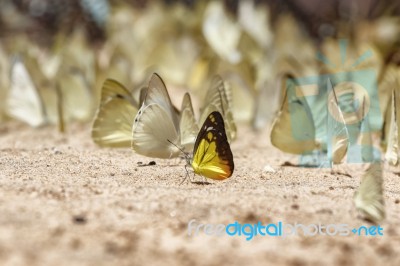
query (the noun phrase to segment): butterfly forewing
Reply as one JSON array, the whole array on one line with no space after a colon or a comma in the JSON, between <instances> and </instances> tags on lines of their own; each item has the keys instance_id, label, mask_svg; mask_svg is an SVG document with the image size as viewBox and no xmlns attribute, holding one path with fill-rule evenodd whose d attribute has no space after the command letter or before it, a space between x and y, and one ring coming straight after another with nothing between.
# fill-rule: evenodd
<instances>
[{"instance_id":1,"label":"butterfly forewing","mask_svg":"<svg viewBox=\"0 0 400 266\"><path fill-rule=\"evenodd\" d=\"M226 135L223 118L219 112L212 112L207 118L201 128L196 141L193 154L192 165L195 173L212 179L221 180L229 177L233 174L234 166L233 157Z\"/></svg>"},{"instance_id":2,"label":"butterfly forewing","mask_svg":"<svg viewBox=\"0 0 400 266\"><path fill-rule=\"evenodd\" d=\"M145 104L147 105L153 103L154 103L160 106L165 110L170 113L175 115L171 115L171 118L176 128L178 128L179 122L178 116L176 111L173 106L169 95L167 90L165 84L159 75L155 73L154 72L149 82L147 93L145 99Z\"/></svg>"}]
</instances>

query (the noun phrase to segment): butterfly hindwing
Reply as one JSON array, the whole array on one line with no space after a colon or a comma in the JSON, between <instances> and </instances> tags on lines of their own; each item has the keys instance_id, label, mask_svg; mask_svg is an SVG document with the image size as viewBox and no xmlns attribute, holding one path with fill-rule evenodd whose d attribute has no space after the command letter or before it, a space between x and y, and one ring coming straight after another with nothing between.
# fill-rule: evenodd
<instances>
[{"instance_id":1,"label":"butterfly hindwing","mask_svg":"<svg viewBox=\"0 0 400 266\"><path fill-rule=\"evenodd\" d=\"M208 115L200 130L194 146L193 158L191 164L195 173L212 179L219 180L225 179L231 176L234 170L233 156L228 142L225 130L224 121L221 114L216 111Z\"/></svg>"}]
</instances>

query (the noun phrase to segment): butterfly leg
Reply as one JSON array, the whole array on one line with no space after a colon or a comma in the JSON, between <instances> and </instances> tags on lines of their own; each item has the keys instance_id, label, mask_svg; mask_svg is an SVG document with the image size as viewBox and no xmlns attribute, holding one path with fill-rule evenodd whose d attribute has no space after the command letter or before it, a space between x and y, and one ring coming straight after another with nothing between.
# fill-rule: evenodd
<instances>
[{"instance_id":1,"label":"butterfly leg","mask_svg":"<svg viewBox=\"0 0 400 266\"><path fill-rule=\"evenodd\" d=\"M186 179L189 179L190 182L193 182L190 180L190 176L189 173L187 169L187 165L185 165L186 176L185 177L181 183L178 185L182 185Z\"/></svg>"},{"instance_id":2,"label":"butterfly leg","mask_svg":"<svg viewBox=\"0 0 400 266\"><path fill-rule=\"evenodd\" d=\"M206 184L208 185L209 184L206 177L204 175L203 177L203 185L207 185Z\"/></svg>"}]
</instances>

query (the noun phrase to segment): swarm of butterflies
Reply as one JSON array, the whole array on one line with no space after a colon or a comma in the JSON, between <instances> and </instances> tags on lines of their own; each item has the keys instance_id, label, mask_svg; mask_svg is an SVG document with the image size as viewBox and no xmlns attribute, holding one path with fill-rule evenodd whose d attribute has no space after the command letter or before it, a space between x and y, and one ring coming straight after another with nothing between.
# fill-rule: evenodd
<instances>
[{"instance_id":1,"label":"swarm of butterflies","mask_svg":"<svg viewBox=\"0 0 400 266\"><path fill-rule=\"evenodd\" d=\"M199 121L196 120L190 95L186 93L183 98L180 111L173 105L165 84L159 75L153 72L147 87L141 89L139 93L139 99L135 99L135 95L116 80L108 79L103 84L100 104L94 122L92 130L92 139L99 145L105 147L131 147L137 153L149 157L169 159L178 157L184 153L188 162L193 168L194 172L204 177L220 180L230 177L234 169L233 158L229 143L236 138L236 127L231 110L231 93L227 84L218 75L213 78L205 100L206 105L202 108L202 112ZM193 148L193 155L187 153Z\"/></svg>"},{"instance_id":2,"label":"swarm of butterflies","mask_svg":"<svg viewBox=\"0 0 400 266\"><path fill-rule=\"evenodd\" d=\"M378 140L385 155L385 162L396 167L399 165L400 123L397 112L400 107L400 75L398 46L400 33L400 24L396 16L384 16L371 20L356 21L350 26L340 21L335 26L337 36L325 37L317 43L307 36L293 14L284 12L275 17L268 5L258 1L238 1L236 15L229 11L222 1L196 1L190 6L177 2L167 5L160 1L150 1L143 7L134 7L126 1L116 1L111 5L106 1L76 0L89 15L91 21L105 33L106 41L100 45L92 43L84 26L61 27L45 45L31 41L37 31L33 30L27 34L12 34L0 39L0 98L5 100L0 102L0 120L17 119L34 127L57 124L62 132L71 121L88 122L94 118L92 137L97 144L108 147L130 147L139 154L160 158L174 158L185 154L195 173L214 179L224 179L232 174L234 166L229 143L236 138L236 122L249 122L256 131L270 126L270 142L283 152L294 154L326 154L314 166L328 165L332 167L344 162L351 138L357 138L359 143L370 145ZM383 124L363 117L367 111L354 86L343 89L349 93L346 107L335 93L344 90L330 80L325 85L333 94L327 103L325 95L312 103L305 100L306 91L300 88L295 95L287 94L288 82L306 77L370 69L376 74L380 108ZM370 220L379 221L385 217L382 188L383 172L381 160L366 151L361 158L368 165L355 198L356 207ZM37 25L37 21L21 13L12 0L5 0L0 5L0 28L5 26L17 32ZM180 110L173 105L170 97L184 91L189 91L183 98ZM349 130L345 125L348 119L359 120L357 132ZM193 107L200 99L205 99L197 121ZM348 39L345 62L339 36ZM349 111L356 102L361 112L348 117ZM368 51L370 56L357 65L351 64ZM39 16L34 4L29 4L32 14ZM327 108L335 117L325 115ZM52 5L47 3L42 9ZM48 14L46 9L41 13Z\"/></svg>"}]
</instances>

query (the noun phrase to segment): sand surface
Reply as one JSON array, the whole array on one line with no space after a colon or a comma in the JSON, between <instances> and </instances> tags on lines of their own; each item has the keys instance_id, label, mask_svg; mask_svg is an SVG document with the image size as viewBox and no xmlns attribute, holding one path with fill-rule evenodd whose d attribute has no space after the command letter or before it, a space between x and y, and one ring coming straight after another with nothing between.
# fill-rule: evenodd
<instances>
[{"instance_id":1,"label":"sand surface","mask_svg":"<svg viewBox=\"0 0 400 266\"><path fill-rule=\"evenodd\" d=\"M399 201L400 197L399 174L385 169L384 184L387 219L379 225L384 229L383 236L290 236L286 237L256 236L248 242L244 236L210 236L200 232L198 236L188 236L188 222L195 218L197 223L228 224L237 221L241 223L266 223L339 224L348 224L351 228L370 224L360 218L351 199L360 182L361 169L347 166L332 173L330 169L310 169L291 166L283 166L286 161L293 161L296 157L284 154L269 145L267 131L255 133L244 125L239 128L238 140L232 144L235 166L234 175L228 180L204 185L185 182L180 185L185 176L184 160L155 160L155 166L139 166L139 162L146 164L153 160L133 153L130 149L101 149L91 142L89 125L70 125L65 134L61 134L53 127L34 129L16 122L10 122L0 126L0 265L356 265L400 265L400 219ZM263 173L263 168L268 164L276 173Z\"/></svg>"}]
</instances>

